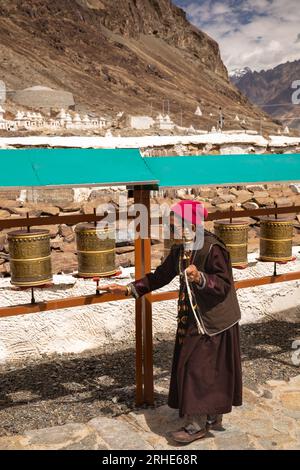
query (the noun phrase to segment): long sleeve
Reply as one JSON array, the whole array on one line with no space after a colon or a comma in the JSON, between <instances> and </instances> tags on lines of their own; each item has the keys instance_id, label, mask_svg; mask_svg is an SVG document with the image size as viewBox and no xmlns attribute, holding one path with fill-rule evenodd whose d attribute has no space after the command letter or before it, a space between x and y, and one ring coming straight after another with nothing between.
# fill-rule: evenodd
<instances>
[{"instance_id":1,"label":"long sleeve","mask_svg":"<svg viewBox=\"0 0 300 470\"><path fill-rule=\"evenodd\" d=\"M213 245L207 258L203 274L204 280L203 286L196 283L193 285L195 294L200 297L205 298L213 305L215 305L223 301L227 295L233 282L230 258L227 251L218 245Z\"/></svg>"},{"instance_id":2,"label":"long sleeve","mask_svg":"<svg viewBox=\"0 0 300 470\"><path fill-rule=\"evenodd\" d=\"M155 271L146 275L145 277L131 283L132 290L134 297L138 298L150 292L160 288L170 283L178 273L179 246L173 246L169 254L161 265L157 267Z\"/></svg>"}]
</instances>

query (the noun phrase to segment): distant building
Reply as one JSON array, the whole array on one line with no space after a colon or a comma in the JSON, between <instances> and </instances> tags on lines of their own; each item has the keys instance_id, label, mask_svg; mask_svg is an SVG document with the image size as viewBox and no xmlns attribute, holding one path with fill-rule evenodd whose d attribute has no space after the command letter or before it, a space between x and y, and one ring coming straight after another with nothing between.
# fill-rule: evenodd
<instances>
[{"instance_id":1,"label":"distant building","mask_svg":"<svg viewBox=\"0 0 300 470\"><path fill-rule=\"evenodd\" d=\"M62 90L58 90L47 87L41 86L35 86L22 90L16 91L12 96L12 100L21 105L28 107L37 109L41 108L45 108L49 110L53 108L58 109L63 108L68 109L75 106L74 98L72 93Z\"/></svg>"},{"instance_id":2,"label":"distant building","mask_svg":"<svg viewBox=\"0 0 300 470\"><path fill-rule=\"evenodd\" d=\"M159 114L156 119L155 122L155 127L156 127L161 130L173 130L175 126L175 124L171 119L169 115L164 115Z\"/></svg>"},{"instance_id":3,"label":"distant building","mask_svg":"<svg viewBox=\"0 0 300 470\"><path fill-rule=\"evenodd\" d=\"M2 107L0 103L0 121L3 121L4 119L4 115L5 111L3 107Z\"/></svg>"},{"instance_id":4,"label":"distant building","mask_svg":"<svg viewBox=\"0 0 300 470\"><path fill-rule=\"evenodd\" d=\"M4 104L6 100L6 87L5 83L1 80L0 81L0 104Z\"/></svg>"},{"instance_id":5,"label":"distant building","mask_svg":"<svg viewBox=\"0 0 300 470\"><path fill-rule=\"evenodd\" d=\"M145 130L149 129L153 126L155 122L152 117L148 116L128 116L128 119L127 126L133 129L141 130Z\"/></svg>"}]
</instances>

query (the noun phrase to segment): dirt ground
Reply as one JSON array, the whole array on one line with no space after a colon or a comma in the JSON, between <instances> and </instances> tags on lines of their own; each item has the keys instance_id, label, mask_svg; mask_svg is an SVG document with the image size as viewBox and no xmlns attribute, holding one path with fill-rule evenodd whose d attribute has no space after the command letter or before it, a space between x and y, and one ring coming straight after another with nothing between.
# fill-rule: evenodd
<instances>
[{"instance_id":1,"label":"dirt ground","mask_svg":"<svg viewBox=\"0 0 300 470\"><path fill-rule=\"evenodd\" d=\"M0 367L0 435L7 435L24 432L25 430L42 428L74 422L86 422L96 416L102 415L115 416L131 411L134 407L135 354L134 343L124 343L116 346L107 347L76 355L48 357L41 361L31 361ZM287 380L291 377L299 374L299 367L293 365L291 358L292 342L300 336L300 322L296 315L267 319L260 323L241 326L241 338L244 384L253 389L270 379ZM154 338L155 384L160 386L159 390L168 388L174 341L174 337L161 335ZM155 407L167 402L167 390L155 394Z\"/></svg>"}]
</instances>

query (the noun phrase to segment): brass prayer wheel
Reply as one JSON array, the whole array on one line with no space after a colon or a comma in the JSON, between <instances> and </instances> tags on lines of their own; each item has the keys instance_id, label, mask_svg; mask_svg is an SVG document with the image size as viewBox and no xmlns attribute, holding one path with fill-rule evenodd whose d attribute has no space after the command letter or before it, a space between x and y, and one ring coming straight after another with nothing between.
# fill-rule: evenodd
<instances>
[{"instance_id":1,"label":"brass prayer wheel","mask_svg":"<svg viewBox=\"0 0 300 470\"><path fill-rule=\"evenodd\" d=\"M8 233L8 238L10 259L11 283L16 286L23 287L31 287L43 285L52 281L51 255L50 238L49 231L36 229L29 232L21 230Z\"/></svg>"},{"instance_id":2,"label":"brass prayer wheel","mask_svg":"<svg viewBox=\"0 0 300 470\"><path fill-rule=\"evenodd\" d=\"M292 219L282 218L277 219L274 217L266 217L260 219L260 260L272 262L288 261L292 261L292 250L293 228L293 223Z\"/></svg>"},{"instance_id":3,"label":"brass prayer wheel","mask_svg":"<svg viewBox=\"0 0 300 470\"><path fill-rule=\"evenodd\" d=\"M249 223L247 222L237 220L235 221L223 220L219 220L214 222L214 229L215 235L219 237L227 247L230 253L231 261L233 267L246 267L248 264L247 254L248 242L248 237Z\"/></svg>"},{"instance_id":4,"label":"brass prayer wheel","mask_svg":"<svg viewBox=\"0 0 300 470\"><path fill-rule=\"evenodd\" d=\"M78 260L78 275L83 278L100 277L104 277L113 275L117 272L115 260L116 244L115 233L115 229L99 229L93 224L78 224L75 229L76 237Z\"/></svg>"}]
</instances>

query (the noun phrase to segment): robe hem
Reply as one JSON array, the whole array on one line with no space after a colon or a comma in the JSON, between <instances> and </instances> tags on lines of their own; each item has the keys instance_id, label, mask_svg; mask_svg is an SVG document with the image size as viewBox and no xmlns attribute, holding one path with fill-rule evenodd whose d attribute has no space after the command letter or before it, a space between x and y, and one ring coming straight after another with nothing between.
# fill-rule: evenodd
<instances>
[{"instance_id":1,"label":"robe hem","mask_svg":"<svg viewBox=\"0 0 300 470\"><path fill-rule=\"evenodd\" d=\"M175 405L171 405L168 403L169 408L176 409L180 410L179 411L179 417L183 417L188 414L189 415L206 415L223 414L227 414L232 412L232 408L242 406L243 404L241 401L240 403L234 404L229 408L216 408L208 410L202 410L198 408L194 410L188 410L188 412L185 412Z\"/></svg>"}]
</instances>

